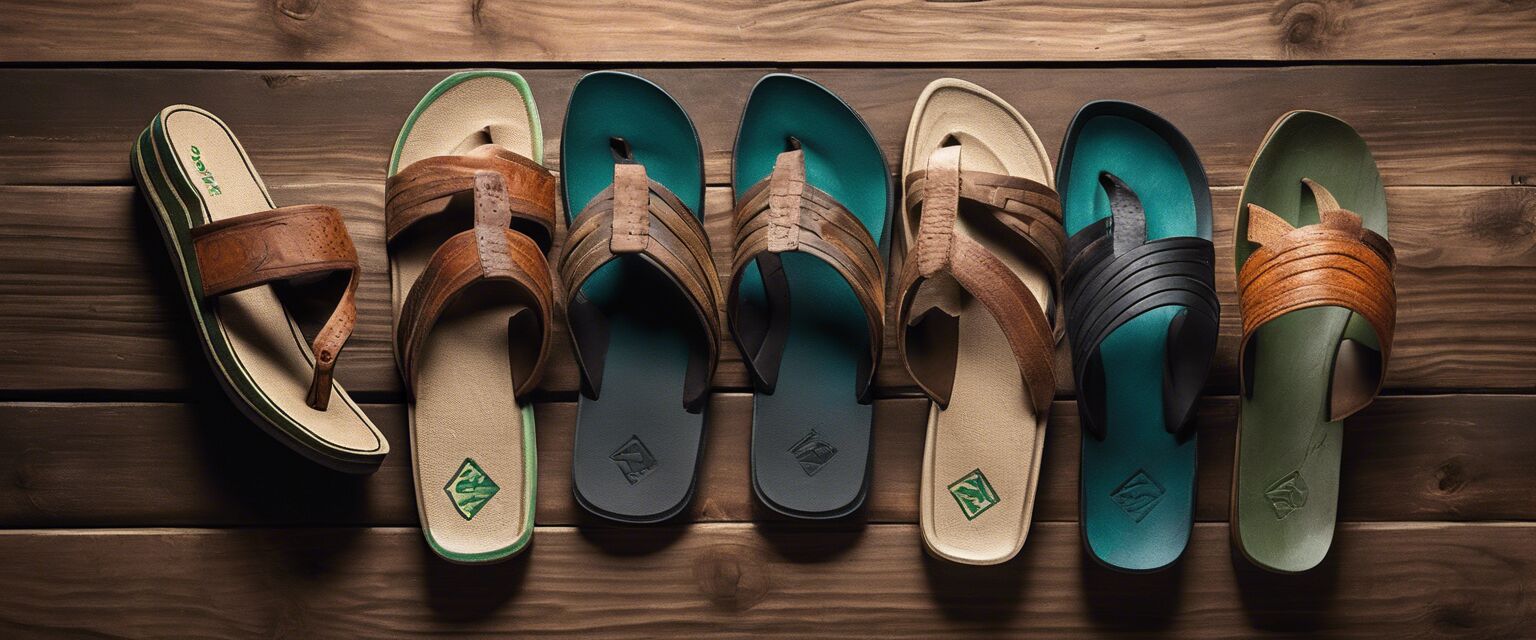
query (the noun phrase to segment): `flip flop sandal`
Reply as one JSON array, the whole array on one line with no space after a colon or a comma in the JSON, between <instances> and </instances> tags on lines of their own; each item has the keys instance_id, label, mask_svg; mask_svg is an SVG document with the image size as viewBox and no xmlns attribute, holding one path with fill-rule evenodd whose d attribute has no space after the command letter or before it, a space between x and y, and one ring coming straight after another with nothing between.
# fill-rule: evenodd
<instances>
[{"instance_id":1,"label":"flip flop sandal","mask_svg":"<svg viewBox=\"0 0 1536 640\"><path fill-rule=\"evenodd\" d=\"M1070 234L1064 288L1081 430L1080 517L1083 542L1091 557L1109 568L1136 572L1157 570L1174 562L1186 548L1193 520L1197 442L1190 419L1218 343L1220 305L1215 290L1210 193L1205 173L1193 147L1173 125L1143 108L1126 102L1100 101L1083 106L1070 125L1061 156L1057 182L1064 196L1065 224Z\"/></svg>"},{"instance_id":2,"label":"flip flop sandal","mask_svg":"<svg viewBox=\"0 0 1536 640\"><path fill-rule=\"evenodd\" d=\"M386 239L390 252L396 355L407 393L418 509L428 546L446 560L463 563L498 561L519 552L532 536L536 471L534 411L522 398L537 384L547 355L553 304L552 278L545 258L555 221L555 177L536 160L542 157L541 129L530 91L519 74L484 70L454 74L435 86L412 111L395 145L386 186Z\"/></svg>"},{"instance_id":3,"label":"flip flop sandal","mask_svg":"<svg viewBox=\"0 0 1536 640\"><path fill-rule=\"evenodd\" d=\"M982 87L958 79L942 79L930 84L916 101L902 162L906 188L893 262L897 343L906 369L931 400L920 492L919 518L926 548L937 557L964 564L985 565L1006 562L1023 547L1032 514L1047 418L1055 390L1054 351L1063 331L1057 292L1065 242L1049 157L1031 127L1013 107Z\"/></svg>"},{"instance_id":4,"label":"flip flop sandal","mask_svg":"<svg viewBox=\"0 0 1536 640\"><path fill-rule=\"evenodd\" d=\"M704 192L702 151L696 132L686 113L666 92L643 78L626 73L598 72L582 77L572 92L562 138L561 168L570 233L560 258L560 281L568 301L567 318L583 383L578 406L573 465L574 494L579 504L596 515L619 522L646 523L668 519L685 509L693 495L711 380L718 361L720 287L701 219Z\"/></svg>"},{"instance_id":5,"label":"flip flop sandal","mask_svg":"<svg viewBox=\"0 0 1536 640\"><path fill-rule=\"evenodd\" d=\"M344 472L367 473L375 470L390 450L386 439L332 377L334 366L356 322L355 293L360 275L356 253L339 211L324 205L275 206L240 143L220 119L197 107L176 104L161 111L136 141L131 160L139 186L152 208L194 318L202 347L221 386L243 413L277 439L313 461ZM350 277L333 312L310 346L274 289L277 283L345 271Z\"/></svg>"},{"instance_id":6,"label":"flip flop sandal","mask_svg":"<svg viewBox=\"0 0 1536 640\"><path fill-rule=\"evenodd\" d=\"M1242 327L1240 350L1241 392L1231 520L1234 544L1254 565L1286 574L1308 570L1321 562L1330 548L1336 519L1343 420L1367 406L1383 384L1395 324L1394 251L1387 239L1388 216L1385 194L1374 160L1361 137L1347 123L1318 112L1298 111L1281 116L1264 140L1246 178L1236 222L1236 259Z\"/></svg>"},{"instance_id":7,"label":"flip flop sandal","mask_svg":"<svg viewBox=\"0 0 1536 640\"><path fill-rule=\"evenodd\" d=\"M770 74L756 84L745 108L734 150L733 185L736 194L734 256L728 302L731 326L755 387L752 444L753 487L758 498L772 510L797 518L822 519L846 516L863 505L868 486L872 413L871 380L880 353L883 328L883 264L891 205L889 171L876 140L860 117L834 94L810 80L789 74Z\"/></svg>"}]
</instances>

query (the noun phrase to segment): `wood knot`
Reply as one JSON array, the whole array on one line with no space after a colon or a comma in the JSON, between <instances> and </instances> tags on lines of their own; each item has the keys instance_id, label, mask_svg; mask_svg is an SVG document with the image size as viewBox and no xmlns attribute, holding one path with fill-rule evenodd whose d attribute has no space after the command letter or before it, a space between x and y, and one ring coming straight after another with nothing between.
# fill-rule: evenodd
<instances>
[{"instance_id":1,"label":"wood knot","mask_svg":"<svg viewBox=\"0 0 1536 640\"><path fill-rule=\"evenodd\" d=\"M1444 462L1435 469L1436 490L1443 494L1455 494L1465 487L1468 481L1467 474L1459 459L1454 458Z\"/></svg>"},{"instance_id":2,"label":"wood knot","mask_svg":"<svg viewBox=\"0 0 1536 640\"><path fill-rule=\"evenodd\" d=\"M265 73L260 76L265 85L270 89L277 89L302 82L307 78L297 74Z\"/></svg>"},{"instance_id":3,"label":"wood knot","mask_svg":"<svg viewBox=\"0 0 1536 640\"><path fill-rule=\"evenodd\" d=\"M292 19L301 21L306 20L313 16L318 9L320 4L320 0L277 0L276 5L277 10L282 14Z\"/></svg>"},{"instance_id":4,"label":"wood knot","mask_svg":"<svg viewBox=\"0 0 1536 640\"><path fill-rule=\"evenodd\" d=\"M1482 243L1499 248L1501 254L1523 254L1536 244L1536 194L1527 193L1526 189L1501 189L1488 192L1476 198L1469 204L1466 221L1468 233Z\"/></svg>"},{"instance_id":5,"label":"wood knot","mask_svg":"<svg viewBox=\"0 0 1536 640\"><path fill-rule=\"evenodd\" d=\"M707 551L694 567L694 576L700 590L716 607L729 611L738 612L750 609L763 599L768 590L768 578L766 568L752 556L751 550L732 547L721 547Z\"/></svg>"},{"instance_id":6,"label":"wood knot","mask_svg":"<svg viewBox=\"0 0 1536 640\"><path fill-rule=\"evenodd\" d=\"M1449 631L1464 631L1477 629L1482 626L1480 618L1475 611L1476 605L1470 602L1463 601L1454 603L1438 603L1430 606L1431 618L1436 628Z\"/></svg>"},{"instance_id":7,"label":"wood knot","mask_svg":"<svg viewBox=\"0 0 1536 640\"><path fill-rule=\"evenodd\" d=\"M1324 49L1331 38L1340 34L1344 29L1344 23L1339 14L1341 10L1333 8L1333 3L1322 0L1285 0L1276 9L1272 16L1272 23L1279 25L1282 31L1283 43L1286 47L1306 51L1314 51Z\"/></svg>"},{"instance_id":8,"label":"wood knot","mask_svg":"<svg viewBox=\"0 0 1536 640\"><path fill-rule=\"evenodd\" d=\"M30 448L23 451L17 456L13 481L15 488L22 490L30 490L37 486L36 479L38 474L37 469L45 462L48 455L45 450L37 448Z\"/></svg>"}]
</instances>

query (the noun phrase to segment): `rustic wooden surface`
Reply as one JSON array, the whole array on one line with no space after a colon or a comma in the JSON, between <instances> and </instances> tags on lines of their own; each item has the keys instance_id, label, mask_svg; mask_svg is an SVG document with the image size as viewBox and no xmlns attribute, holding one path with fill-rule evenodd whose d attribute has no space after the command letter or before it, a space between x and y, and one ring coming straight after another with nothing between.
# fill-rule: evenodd
<instances>
[{"instance_id":1,"label":"rustic wooden surface","mask_svg":"<svg viewBox=\"0 0 1536 640\"><path fill-rule=\"evenodd\" d=\"M471 635L584 637L1262 637L1533 637L1536 628L1536 240L1536 4L1525 0L1306 0L1137 3L1113 0L592 2L371 3L360 0L203 0L0 2L0 487L0 637L321 637ZM874 486L866 509L844 523L791 523L754 504L747 472L751 402L740 358L729 344L712 404L696 502L673 523L624 529L593 521L571 499L569 472L577 379L568 357L555 358L538 399L540 474L535 544L521 558L490 568L453 567L432 557L416 530L405 417L389 345L381 202L385 159L402 119L425 90L451 70L477 64L522 70L540 103L550 163L555 163L565 101L582 72L611 66L636 70L674 93L698 125L706 156L707 224L718 257L726 256L730 146L745 95L764 72L791 69L829 85L863 114L894 162L915 96L936 76L970 78L1014 102L1054 151L1076 107L1095 98L1131 99L1165 115L1191 138L1212 176L1223 322L1218 362L1199 412L1198 523L1185 558L1174 570L1149 576L1112 575L1083 557L1076 528L1078 435L1072 389L1062 380L1047 439L1035 525L1021 558L995 569L960 568L924 557L914 519L925 407L897 366L883 369L876 405ZM1321 569L1297 578L1262 574L1231 554L1226 525L1235 419L1235 283L1230 267L1232 214L1248 161L1273 118L1296 107L1328 111L1356 125L1376 156L1388 187L1392 237L1400 258L1398 331L1385 395L1347 425L1336 547ZM337 372L396 446L374 476L342 477L301 460L242 419L211 381L126 161L130 140L161 106L186 101L220 113L241 138L280 204L320 201L342 206L365 268L358 329Z\"/></svg>"}]
</instances>

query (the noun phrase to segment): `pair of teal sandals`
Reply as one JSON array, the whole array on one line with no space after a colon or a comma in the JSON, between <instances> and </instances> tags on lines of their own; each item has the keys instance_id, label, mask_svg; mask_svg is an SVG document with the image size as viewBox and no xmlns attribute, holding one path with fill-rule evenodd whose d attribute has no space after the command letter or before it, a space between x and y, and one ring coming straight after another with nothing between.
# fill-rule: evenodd
<instances>
[{"instance_id":1,"label":"pair of teal sandals","mask_svg":"<svg viewBox=\"0 0 1536 640\"><path fill-rule=\"evenodd\" d=\"M1054 391L1054 344L1069 336L1082 445L1080 506L1083 541L1090 557L1113 569L1141 572L1165 568L1183 554L1194 517L1197 449L1194 406L1216 352L1220 307L1215 291L1212 210L1205 173L1191 144L1167 121L1129 102L1090 102L1072 120L1055 172L1029 125L998 97L962 81L940 80L923 95L912 129L934 149L908 149L905 207L899 207L884 154L860 116L829 90L798 76L772 73L754 87L739 124L731 174L736 203L724 288L703 227L704 159L696 129L681 106L659 86L627 72L592 72L573 88L561 137L559 194L569 231L554 276L538 276L554 234L553 175L541 167L542 137L530 90L515 72L456 73L434 87L410 115L391 160L388 222L398 330L417 327L413 312L431 308L420 339L397 344L412 397L412 436L424 532L438 554L458 562L494 561L516 554L531 539L534 487L533 414L521 399L545 363L552 301L562 304L581 378L572 473L576 502L600 518L648 524L678 516L692 501L723 328L728 326L754 385L751 478L760 502L789 518L834 519L856 513L866 498L871 470L872 386L889 318L896 318L902 360L932 400L920 515L929 551L957 562L994 565L1016 555L1028 528L1046 418ZM1360 286L1329 284L1329 255L1355 255L1366 234L1386 234L1385 199L1370 153L1350 127L1322 113L1294 112L1276 122L1254 162L1235 227L1244 316L1240 434L1232 517L1235 546L1259 566L1288 573L1316 566L1329 549L1335 512L1342 417L1362 408L1379 387L1392 327L1380 308L1362 309ZM338 386L352 419L337 421L321 396L341 343L324 334L288 363L251 362L265 346L235 344L237 293L195 286L216 261L192 250L224 190L242 197L241 211L277 210L223 123L193 107L163 111L135 148L135 166L179 263L210 354L233 396L269 429L312 458L347 471L370 470L388 445ZM414 300L418 281L434 284L450 258L395 249L406 225L459 208L472 214L481 276L518 285L518 303L493 319L453 307L466 282L435 303ZM1001 355L1026 384L982 377L960 358L981 358L961 335L972 293L1007 338ZM991 106L945 112L938 89L955 90ZM975 247L993 273L976 284L957 268ZM512 368L503 404L472 388ZM1006 269L1032 261L1052 264L1029 288ZM308 366L316 371L303 403L274 388L304 379ZM951 269L965 293L922 290ZM1009 424L1009 403L1035 405L1031 424ZM489 319L491 339L443 340ZM355 276L333 320L349 331ZM474 421L490 422L509 442L477 441ZM253 189L212 185L214 169L228 182L248 171ZM466 340L502 352L495 358L463 357ZM437 380L453 365L471 372L476 381ZM1009 175L1010 158L1024 157L1034 176ZM204 149L174 142L170 118ZM999 304L993 283L1027 305ZM500 482L521 495L495 506ZM498 226L508 235L511 263L497 246ZM988 415L966 425L941 416ZM1390 293L1390 245L1383 254ZM933 237L951 243L935 254Z\"/></svg>"}]
</instances>

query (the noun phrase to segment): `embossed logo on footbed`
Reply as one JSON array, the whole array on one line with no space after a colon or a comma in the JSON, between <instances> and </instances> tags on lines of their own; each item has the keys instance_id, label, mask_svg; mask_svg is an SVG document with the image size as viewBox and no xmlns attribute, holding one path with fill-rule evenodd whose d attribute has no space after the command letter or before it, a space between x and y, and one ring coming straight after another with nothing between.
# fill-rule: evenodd
<instances>
[{"instance_id":1,"label":"embossed logo on footbed","mask_svg":"<svg viewBox=\"0 0 1536 640\"><path fill-rule=\"evenodd\" d=\"M1274 510L1277 520L1282 520L1287 516L1306 505L1308 493L1308 486L1297 470L1272 483L1264 493Z\"/></svg>"},{"instance_id":2,"label":"embossed logo on footbed","mask_svg":"<svg viewBox=\"0 0 1536 640\"><path fill-rule=\"evenodd\" d=\"M1143 470L1139 469L1112 491L1110 495L1111 500L1132 518L1134 522L1139 523L1158 505L1167 491Z\"/></svg>"},{"instance_id":3,"label":"embossed logo on footbed","mask_svg":"<svg viewBox=\"0 0 1536 640\"><path fill-rule=\"evenodd\" d=\"M839 451L830 443L825 440L813 429L804 436L792 446L788 450L796 459L807 476L815 476Z\"/></svg>"},{"instance_id":4,"label":"embossed logo on footbed","mask_svg":"<svg viewBox=\"0 0 1536 640\"><path fill-rule=\"evenodd\" d=\"M637 483L651 473L657 465L657 459L637 436L632 436L608 457L615 463L627 481L632 485Z\"/></svg>"}]
</instances>

